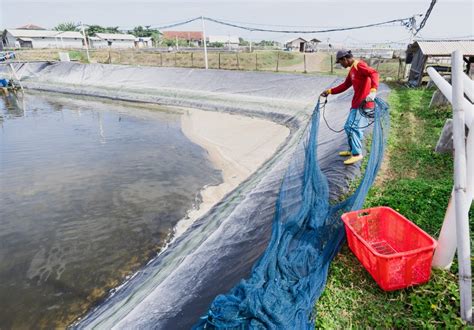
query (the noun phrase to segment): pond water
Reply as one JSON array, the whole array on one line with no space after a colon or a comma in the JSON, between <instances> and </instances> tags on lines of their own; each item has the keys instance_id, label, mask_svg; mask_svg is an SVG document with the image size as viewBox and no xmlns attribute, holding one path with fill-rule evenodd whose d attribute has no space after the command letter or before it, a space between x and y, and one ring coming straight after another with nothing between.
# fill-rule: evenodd
<instances>
[{"instance_id":1,"label":"pond water","mask_svg":"<svg viewBox=\"0 0 474 330\"><path fill-rule=\"evenodd\" d=\"M156 107L51 94L28 93L22 103L13 98L0 98L0 328L50 327L66 325L103 297L109 289L116 286L156 254L171 236L175 225L195 204L200 190L206 185L214 185L221 182L221 173L212 166L204 149L188 140L182 133L180 125L181 112Z\"/></svg>"}]
</instances>

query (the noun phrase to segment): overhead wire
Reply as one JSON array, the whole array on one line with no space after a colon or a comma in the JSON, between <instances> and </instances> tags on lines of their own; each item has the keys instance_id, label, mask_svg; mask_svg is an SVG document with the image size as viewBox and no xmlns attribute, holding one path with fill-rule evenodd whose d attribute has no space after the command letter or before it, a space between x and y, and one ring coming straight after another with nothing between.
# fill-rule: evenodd
<instances>
[{"instance_id":1,"label":"overhead wire","mask_svg":"<svg viewBox=\"0 0 474 330\"><path fill-rule=\"evenodd\" d=\"M438 0L432 0L429 7L426 12L422 21L416 30L414 34L415 35L417 35L424 27L437 1Z\"/></svg>"},{"instance_id":2,"label":"overhead wire","mask_svg":"<svg viewBox=\"0 0 474 330\"><path fill-rule=\"evenodd\" d=\"M149 25L149 26L159 30L185 25L192 22L202 19L218 24L236 28L246 30L252 32L268 32L286 34L300 34L323 33L343 31L353 30L366 28L373 27L378 27L391 24L398 23L407 26L412 18L413 17L395 19L382 22L348 27L343 27L323 29L307 30L289 30L271 29L256 27L257 24L248 23L256 26L251 26L243 24L238 24L227 21L216 19L209 17L195 17L187 20L159 26Z\"/></svg>"},{"instance_id":3,"label":"overhead wire","mask_svg":"<svg viewBox=\"0 0 474 330\"><path fill-rule=\"evenodd\" d=\"M237 24L232 23L221 20L208 17L204 17L205 20L219 24L250 31L266 32L285 33L295 33L299 34L312 33L324 33L342 31L352 30L379 26L399 22L403 24L409 21L411 17L407 18L403 18L397 19L381 22L369 24L350 27L334 28L329 29L311 30L284 30L268 29L253 27Z\"/></svg>"}]
</instances>

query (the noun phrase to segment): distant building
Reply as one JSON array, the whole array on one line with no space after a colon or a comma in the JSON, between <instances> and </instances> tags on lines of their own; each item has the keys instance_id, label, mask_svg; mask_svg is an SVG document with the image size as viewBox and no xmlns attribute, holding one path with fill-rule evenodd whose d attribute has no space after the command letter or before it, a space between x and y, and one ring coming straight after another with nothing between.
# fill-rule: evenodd
<instances>
[{"instance_id":1,"label":"distant building","mask_svg":"<svg viewBox=\"0 0 474 330\"><path fill-rule=\"evenodd\" d=\"M88 37L88 40L90 48L98 48L96 49L104 48L108 48L108 42L105 40L100 39L102 38L91 36L93 37Z\"/></svg>"},{"instance_id":2,"label":"distant building","mask_svg":"<svg viewBox=\"0 0 474 330\"><path fill-rule=\"evenodd\" d=\"M162 36L164 39L173 40L183 40L187 41L189 45L200 46L202 45L203 35L203 33L199 31L164 31Z\"/></svg>"},{"instance_id":3,"label":"distant building","mask_svg":"<svg viewBox=\"0 0 474 330\"><path fill-rule=\"evenodd\" d=\"M286 42L285 43L285 49L292 51L306 52L304 51L306 50L308 43L308 41L300 37L299 38L293 39Z\"/></svg>"},{"instance_id":4,"label":"distant building","mask_svg":"<svg viewBox=\"0 0 474 330\"><path fill-rule=\"evenodd\" d=\"M21 29L6 29L2 35L2 42L5 47L12 48L83 48L83 38L81 33L77 32L68 32L45 30Z\"/></svg>"},{"instance_id":5,"label":"distant building","mask_svg":"<svg viewBox=\"0 0 474 330\"><path fill-rule=\"evenodd\" d=\"M46 29L36 25L32 24L29 24L16 28L18 30L46 30Z\"/></svg>"},{"instance_id":6,"label":"distant building","mask_svg":"<svg viewBox=\"0 0 474 330\"><path fill-rule=\"evenodd\" d=\"M135 38L135 47L138 48L148 48L153 47L152 38L153 37L139 37Z\"/></svg>"},{"instance_id":7,"label":"distant building","mask_svg":"<svg viewBox=\"0 0 474 330\"><path fill-rule=\"evenodd\" d=\"M122 34L102 33L96 33L95 36L99 38L106 43L105 47L116 48L134 48L135 46L135 36L134 36L130 34ZM104 45L104 42L99 44Z\"/></svg>"},{"instance_id":8,"label":"distant building","mask_svg":"<svg viewBox=\"0 0 474 330\"><path fill-rule=\"evenodd\" d=\"M430 58L433 60L439 58L444 58L449 61L453 51L458 50L462 51L466 65L466 73L471 75L471 66L474 65L474 40L418 40L408 46L406 57L406 63L411 64L409 76L408 80L408 84L413 87L421 84L427 63Z\"/></svg>"},{"instance_id":9,"label":"distant building","mask_svg":"<svg viewBox=\"0 0 474 330\"><path fill-rule=\"evenodd\" d=\"M207 39L208 44L219 43L223 44L226 47L230 49L235 49L239 47L239 38L238 36L210 35Z\"/></svg>"}]
</instances>

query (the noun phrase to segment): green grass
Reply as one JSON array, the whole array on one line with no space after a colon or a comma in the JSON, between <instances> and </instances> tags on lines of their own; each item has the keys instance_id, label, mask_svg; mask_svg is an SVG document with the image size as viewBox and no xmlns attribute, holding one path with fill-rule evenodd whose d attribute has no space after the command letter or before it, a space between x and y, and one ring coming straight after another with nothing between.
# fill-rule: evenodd
<instances>
[{"instance_id":1,"label":"green grass","mask_svg":"<svg viewBox=\"0 0 474 330\"><path fill-rule=\"evenodd\" d=\"M442 224L452 187L453 160L451 155L434 153L434 148L446 119L452 116L451 109L447 107L429 110L428 106L433 90L421 89L410 89L394 84L389 99L391 110L391 129L384 166L376 183L367 196L365 207L384 205L396 209L431 235L437 237ZM327 285L323 294L315 307L317 311L316 328L434 328L441 327L458 328L463 326L459 313L459 292L455 265L451 271L434 270L430 281L426 284L392 292L383 292L345 245L342 250L331 265ZM473 210L471 210L470 223L472 229L474 224Z\"/></svg>"}]
</instances>

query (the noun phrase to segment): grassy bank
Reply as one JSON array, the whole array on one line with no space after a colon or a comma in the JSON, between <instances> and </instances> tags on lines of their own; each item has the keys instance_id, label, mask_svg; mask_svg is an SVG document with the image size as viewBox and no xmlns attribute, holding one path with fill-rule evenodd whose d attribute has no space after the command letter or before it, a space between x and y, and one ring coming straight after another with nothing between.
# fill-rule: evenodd
<instances>
[{"instance_id":1,"label":"grassy bank","mask_svg":"<svg viewBox=\"0 0 474 330\"><path fill-rule=\"evenodd\" d=\"M441 227L452 186L453 161L451 155L434 153L434 149L445 120L453 115L449 106L430 110L428 106L433 90L421 89L408 89L399 85L393 85L389 100L391 111L391 131L383 166L376 183L369 193L364 207L384 205L394 208L436 238ZM463 325L459 316L459 299L456 264L451 271L433 271L431 280L427 284L393 292L385 292L380 289L351 252L346 244L331 266L326 288L317 306L317 328L375 327L382 328L414 328L459 327ZM473 210L471 209L470 222L473 227Z\"/></svg>"}]
</instances>

